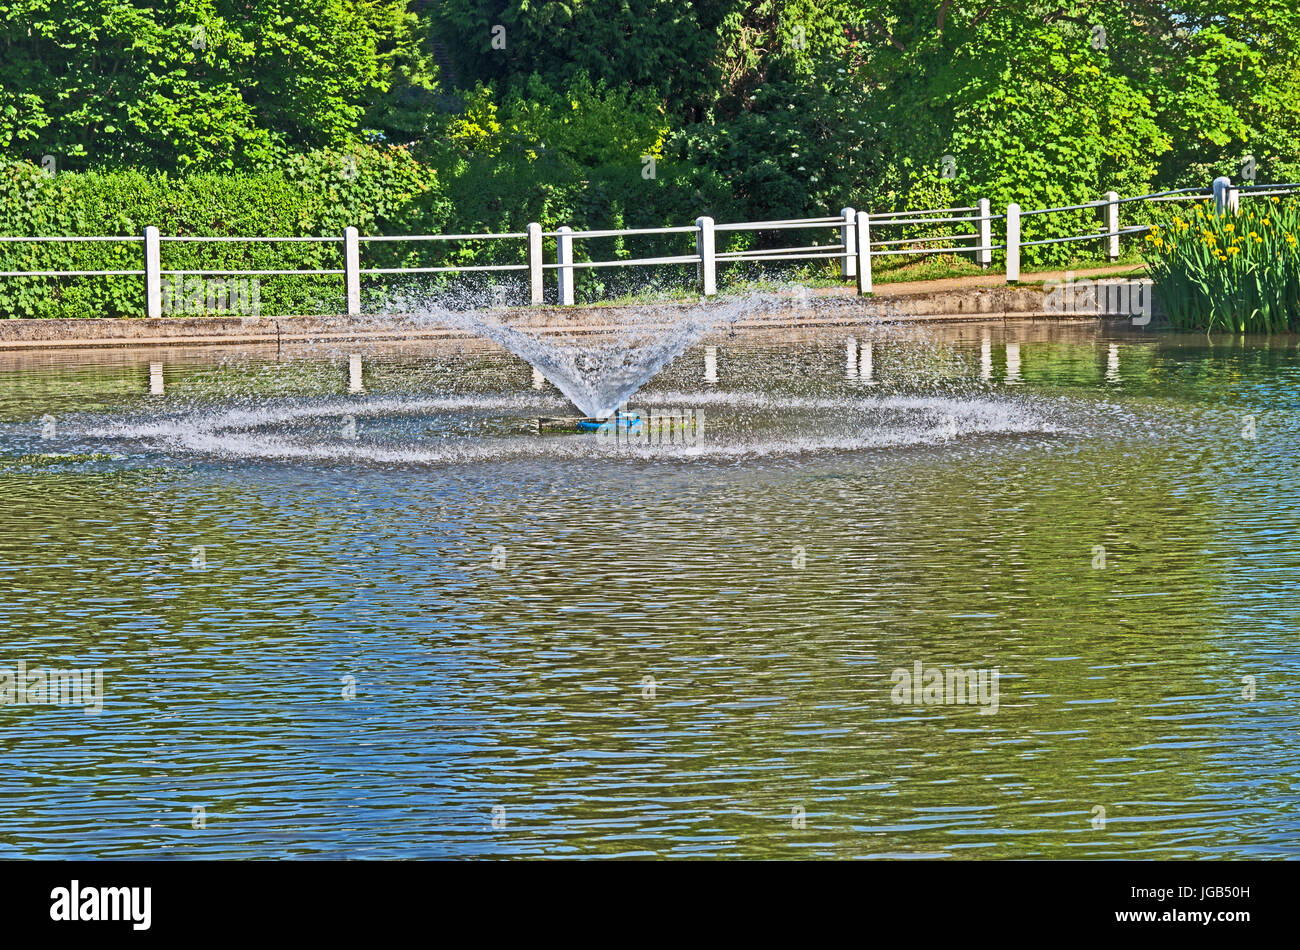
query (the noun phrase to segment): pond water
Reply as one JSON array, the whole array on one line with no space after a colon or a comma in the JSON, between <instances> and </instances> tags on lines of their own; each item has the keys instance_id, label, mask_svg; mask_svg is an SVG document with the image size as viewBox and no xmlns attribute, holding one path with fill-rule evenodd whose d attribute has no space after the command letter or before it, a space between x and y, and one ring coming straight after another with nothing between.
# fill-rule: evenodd
<instances>
[{"instance_id":1,"label":"pond water","mask_svg":"<svg viewBox=\"0 0 1300 950\"><path fill-rule=\"evenodd\" d=\"M1240 341L1038 323L911 330L831 328L783 337L738 333L693 346L629 404L691 421L639 440L533 430L535 418L576 414L525 362L489 345L438 343L235 353L208 349L0 354L1 669L102 670L102 709L16 700L0 707L0 857L414 857L504 856L983 857L1296 857L1299 852L1300 505L1296 489L1300 360L1295 338ZM919 668L924 681L970 671L983 690L902 692Z\"/></svg>"}]
</instances>

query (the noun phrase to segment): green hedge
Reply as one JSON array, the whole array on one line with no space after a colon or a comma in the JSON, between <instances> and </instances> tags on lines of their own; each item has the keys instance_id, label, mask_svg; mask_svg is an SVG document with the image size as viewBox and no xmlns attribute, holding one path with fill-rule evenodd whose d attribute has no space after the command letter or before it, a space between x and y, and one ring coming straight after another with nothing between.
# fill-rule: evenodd
<instances>
[{"instance_id":1,"label":"green hedge","mask_svg":"<svg viewBox=\"0 0 1300 950\"><path fill-rule=\"evenodd\" d=\"M433 172L401 149L368 148L348 153L318 151L293 159L280 171L245 174L201 174L181 177L135 171L45 174L39 166L21 161L0 168L0 234L18 236L91 235L140 236L147 225L156 225L164 236L338 236L349 223L365 233L435 233L445 229L449 207ZM0 277L0 314L9 317L84 317L144 315L143 277ZM268 242L231 244L163 242L162 270L342 269L342 243ZM0 243L0 270L142 270L143 242ZM342 311L344 306L342 276L286 276L260 277L260 311L264 316ZM411 246L382 243L365 247L366 266L392 266L420 256Z\"/></svg>"}]
</instances>

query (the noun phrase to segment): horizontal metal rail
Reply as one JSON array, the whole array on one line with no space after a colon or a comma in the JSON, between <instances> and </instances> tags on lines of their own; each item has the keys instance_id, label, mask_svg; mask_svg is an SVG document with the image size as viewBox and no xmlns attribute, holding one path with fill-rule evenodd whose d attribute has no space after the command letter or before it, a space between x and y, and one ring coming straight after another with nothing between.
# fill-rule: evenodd
<instances>
[{"instance_id":1,"label":"horizontal metal rail","mask_svg":"<svg viewBox=\"0 0 1300 950\"><path fill-rule=\"evenodd\" d=\"M451 266L411 267L379 268L360 268L357 273L364 275L418 273L467 272L510 271L527 270L529 265L525 264L516 265L473 265ZM343 271L335 271L334 273L343 273Z\"/></svg>"},{"instance_id":2,"label":"horizontal metal rail","mask_svg":"<svg viewBox=\"0 0 1300 950\"><path fill-rule=\"evenodd\" d=\"M266 236L260 237L222 236L160 236L159 241L165 243L190 242L248 243L273 242L303 242L326 243L342 243L345 239L341 237L291 236Z\"/></svg>"},{"instance_id":3,"label":"horizontal metal rail","mask_svg":"<svg viewBox=\"0 0 1300 950\"><path fill-rule=\"evenodd\" d=\"M840 255L844 253L842 245L838 244L831 245L823 244L800 247L789 247L764 249L750 248L717 253L720 258L724 254L747 254L760 255L778 253L833 250Z\"/></svg>"},{"instance_id":4,"label":"horizontal metal rail","mask_svg":"<svg viewBox=\"0 0 1300 950\"><path fill-rule=\"evenodd\" d=\"M345 273L343 268L337 269L265 269L233 270L201 269L186 269L182 270L160 269L159 274L164 275L204 275L227 276L277 276L300 275L341 275Z\"/></svg>"},{"instance_id":5,"label":"horizontal metal rail","mask_svg":"<svg viewBox=\"0 0 1300 950\"><path fill-rule=\"evenodd\" d=\"M0 277L25 277L104 276L141 276L145 275L145 270L49 270L47 271L6 271L0 272Z\"/></svg>"},{"instance_id":6,"label":"horizontal metal rail","mask_svg":"<svg viewBox=\"0 0 1300 950\"><path fill-rule=\"evenodd\" d=\"M632 235L655 234L694 233L698 231L698 226L675 226L659 228L612 229L562 232L556 231L541 231L542 236L547 237L565 236L577 239L591 239Z\"/></svg>"},{"instance_id":7,"label":"horizontal metal rail","mask_svg":"<svg viewBox=\"0 0 1300 950\"><path fill-rule=\"evenodd\" d=\"M800 219L785 221L773 221L746 223L714 224L714 230L721 232L756 230L806 229L829 227L841 227L845 225L845 218L832 218Z\"/></svg>"},{"instance_id":8,"label":"horizontal metal rail","mask_svg":"<svg viewBox=\"0 0 1300 950\"><path fill-rule=\"evenodd\" d=\"M927 254L939 255L944 254L967 253L973 251L1001 249L1005 245L994 245L987 247L964 245L959 247L947 248L895 248L872 252L872 257L881 256Z\"/></svg>"},{"instance_id":9,"label":"horizontal metal rail","mask_svg":"<svg viewBox=\"0 0 1300 950\"><path fill-rule=\"evenodd\" d=\"M970 211L975 211L980 210L975 206L968 207L960 207L933 209L927 209L923 211L905 211L874 213L870 215L871 219L918 214L937 214L953 212Z\"/></svg>"},{"instance_id":10,"label":"horizontal metal rail","mask_svg":"<svg viewBox=\"0 0 1300 950\"><path fill-rule=\"evenodd\" d=\"M985 220L978 216L909 219L877 221L875 215L868 215L868 221L874 227L881 227L885 226L948 223L970 223Z\"/></svg>"},{"instance_id":11,"label":"horizontal metal rail","mask_svg":"<svg viewBox=\"0 0 1300 950\"><path fill-rule=\"evenodd\" d=\"M761 256L735 256L727 254L717 254L717 260L732 263L789 260L842 259L844 251L840 250L832 253L823 253L817 254L807 253L776 254Z\"/></svg>"},{"instance_id":12,"label":"horizontal metal rail","mask_svg":"<svg viewBox=\"0 0 1300 950\"><path fill-rule=\"evenodd\" d=\"M358 236L357 241L362 242L430 241L467 240L498 239L518 239L527 237L526 232L510 232L508 233L450 234L422 235L386 235ZM330 240L342 240L342 238L334 239Z\"/></svg>"},{"instance_id":13,"label":"horizontal metal rail","mask_svg":"<svg viewBox=\"0 0 1300 950\"><path fill-rule=\"evenodd\" d=\"M1274 183L1272 184L1263 184L1238 186L1238 190L1243 193L1254 192L1264 189L1283 189L1292 190L1300 188L1300 183Z\"/></svg>"},{"instance_id":14,"label":"horizontal metal rail","mask_svg":"<svg viewBox=\"0 0 1300 950\"><path fill-rule=\"evenodd\" d=\"M38 237L16 236L0 236L0 242L44 243L51 242L142 242L146 239L142 236L42 236Z\"/></svg>"},{"instance_id":15,"label":"horizontal metal rail","mask_svg":"<svg viewBox=\"0 0 1300 950\"><path fill-rule=\"evenodd\" d=\"M979 233L970 233L946 236L940 235L925 237L904 238L878 242L872 241L871 248L893 245L937 241L947 241L967 239L979 239Z\"/></svg>"},{"instance_id":16,"label":"horizontal metal rail","mask_svg":"<svg viewBox=\"0 0 1300 950\"><path fill-rule=\"evenodd\" d=\"M1174 189L1128 198L1120 198L1119 202L1123 202L1141 200L1154 200L1168 196L1183 195L1212 195L1212 189L1197 187L1190 187L1188 188Z\"/></svg>"},{"instance_id":17,"label":"horizontal metal rail","mask_svg":"<svg viewBox=\"0 0 1300 950\"><path fill-rule=\"evenodd\" d=\"M1177 192L1172 192L1117 199L1116 204L1123 204L1140 201L1200 200L1207 197L1212 197L1212 192L1202 189L1192 192L1181 190Z\"/></svg>"},{"instance_id":18,"label":"horizontal metal rail","mask_svg":"<svg viewBox=\"0 0 1300 950\"><path fill-rule=\"evenodd\" d=\"M699 263L700 259L697 255L680 255L682 256L636 259L621 259L610 261L577 261L565 264L555 263L545 263L540 266L544 269L561 269L565 268L582 269L605 267L628 266L646 266L682 263Z\"/></svg>"}]
</instances>

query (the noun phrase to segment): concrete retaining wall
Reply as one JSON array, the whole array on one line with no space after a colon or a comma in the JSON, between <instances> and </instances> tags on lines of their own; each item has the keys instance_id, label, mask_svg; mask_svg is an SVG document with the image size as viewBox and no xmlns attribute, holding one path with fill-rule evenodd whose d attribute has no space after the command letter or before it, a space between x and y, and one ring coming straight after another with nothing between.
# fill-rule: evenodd
<instances>
[{"instance_id":1,"label":"concrete retaining wall","mask_svg":"<svg viewBox=\"0 0 1300 950\"><path fill-rule=\"evenodd\" d=\"M380 318L295 316L270 318L224 317L0 320L0 349L215 344L278 344L314 341L363 341L465 337L465 331L447 328L416 328ZM741 319L733 327L833 326L884 320L943 322L1006 320L1097 320L1096 313L1053 313L1040 286L968 288L841 300L834 307L818 308L808 299L793 301L788 309L771 310L751 320ZM506 319L543 332L560 334L592 332L621 325L620 313L644 313L644 305L584 307L536 307L507 311ZM698 304L655 304L666 315ZM813 297L844 297L834 291Z\"/></svg>"}]
</instances>

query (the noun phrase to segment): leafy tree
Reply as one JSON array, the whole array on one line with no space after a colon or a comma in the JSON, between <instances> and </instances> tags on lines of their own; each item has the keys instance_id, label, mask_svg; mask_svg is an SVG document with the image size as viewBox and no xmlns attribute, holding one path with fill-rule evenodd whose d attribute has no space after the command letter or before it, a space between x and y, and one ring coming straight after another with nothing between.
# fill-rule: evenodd
<instances>
[{"instance_id":1,"label":"leafy tree","mask_svg":"<svg viewBox=\"0 0 1300 950\"><path fill-rule=\"evenodd\" d=\"M431 72L418 49L417 22L401 0L179 0L173 5L143 6L124 0L0 0L0 149L32 157L51 153L64 168L141 166L171 169L227 169L268 166L290 152L359 141L369 102L388 93L398 79L428 86Z\"/></svg>"},{"instance_id":2,"label":"leafy tree","mask_svg":"<svg viewBox=\"0 0 1300 950\"><path fill-rule=\"evenodd\" d=\"M1091 202L1105 191L1205 183L1219 173L1241 178L1243 158L1253 155L1262 182L1300 178L1300 12L1291 0L1078 0L437 0L180 0L164 9L129 0L0 0L0 151L31 160L52 153L61 168L136 168L172 171L282 171L352 153L365 143L410 145L407 154L435 171L457 230L519 229L526 220L579 225L679 224L707 211L722 219L821 215L847 204L871 210L971 204L979 197L1037 207ZM1095 224L1095 211L1026 219L1027 239ZM642 174L647 154L657 161L654 177ZM1069 252L1029 251L1031 261Z\"/></svg>"},{"instance_id":3,"label":"leafy tree","mask_svg":"<svg viewBox=\"0 0 1300 950\"><path fill-rule=\"evenodd\" d=\"M441 0L431 21L434 40L447 49L464 87L478 80L511 86L524 84L535 73L553 86L563 86L581 74L613 84L628 84L662 97L669 111L698 122L715 106L726 117L742 109L744 93L762 83L810 71L817 57L844 45L844 25L855 5L848 0L594 0Z\"/></svg>"}]
</instances>

